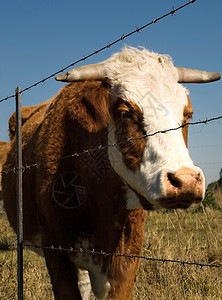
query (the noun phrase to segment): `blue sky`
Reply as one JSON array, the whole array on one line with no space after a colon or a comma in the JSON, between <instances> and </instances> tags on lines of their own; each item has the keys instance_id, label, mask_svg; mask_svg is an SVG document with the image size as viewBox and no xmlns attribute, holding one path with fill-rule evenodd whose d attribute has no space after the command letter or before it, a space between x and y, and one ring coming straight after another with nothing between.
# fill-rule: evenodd
<instances>
[{"instance_id":1,"label":"blue sky","mask_svg":"<svg viewBox=\"0 0 222 300\"><path fill-rule=\"evenodd\" d=\"M77 60L104 46L120 37L168 12L173 8L183 5L188 0L173 0L101 1L41 0L37 1L15 0L1 2L0 20L0 99L12 94L17 86L24 88ZM173 59L175 65L200 69L222 73L222 0L196 0L196 2L177 12L175 16L170 16L100 53L87 60L86 64L99 62L107 58L113 53L120 50L124 44L136 47L142 46L156 52L169 54ZM191 157L205 172L207 183L217 180L222 166L222 120L205 125L191 126L189 134L189 146ZM214 83L185 85L189 89L194 111L194 121L202 120L222 115L222 80ZM22 106L34 105L46 100L56 94L63 84L51 79L27 92L22 95ZM15 109L14 98L0 104L0 140L8 141L8 119Z\"/></svg>"}]
</instances>

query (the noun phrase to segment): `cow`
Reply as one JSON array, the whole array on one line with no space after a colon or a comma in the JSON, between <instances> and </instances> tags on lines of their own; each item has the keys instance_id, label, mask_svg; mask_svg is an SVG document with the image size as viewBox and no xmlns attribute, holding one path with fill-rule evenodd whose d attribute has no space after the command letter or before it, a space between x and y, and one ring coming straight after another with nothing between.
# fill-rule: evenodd
<instances>
[{"instance_id":1,"label":"cow","mask_svg":"<svg viewBox=\"0 0 222 300\"><path fill-rule=\"evenodd\" d=\"M6 160L8 151L9 151L10 147L10 143L6 142L0 141L0 201L2 198L2 167L4 164Z\"/></svg>"},{"instance_id":2,"label":"cow","mask_svg":"<svg viewBox=\"0 0 222 300\"><path fill-rule=\"evenodd\" d=\"M183 68L174 66L169 56L151 52L147 49L127 47L99 64L81 66L56 77L57 81L69 82L48 103L39 110L34 107L23 123L23 159L24 239L26 244L39 246L37 251L44 255L50 276L56 300L88 299L91 288L97 299L130 300L133 296L133 288L138 268L139 260L126 254L141 255L147 211L162 208L188 208L191 204L200 202L204 196L205 184L203 171L193 164L187 148L188 124L193 112L188 90L181 83L201 83L219 80L220 74ZM11 225L16 230L15 174L11 172L3 173L3 195L5 208ZM11 169L15 164L15 155L16 149L14 133L11 129L11 148L3 169ZM10 127L14 128L13 118ZM164 131L173 128L178 130ZM64 252L60 249L71 249ZM52 250L57 248L61 251Z\"/></svg>"}]
</instances>

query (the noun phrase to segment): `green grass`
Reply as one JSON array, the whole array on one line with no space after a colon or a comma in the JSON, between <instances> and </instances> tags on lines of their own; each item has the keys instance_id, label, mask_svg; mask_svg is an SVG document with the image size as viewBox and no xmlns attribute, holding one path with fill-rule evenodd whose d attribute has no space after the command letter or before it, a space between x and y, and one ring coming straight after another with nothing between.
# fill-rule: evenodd
<instances>
[{"instance_id":1,"label":"green grass","mask_svg":"<svg viewBox=\"0 0 222 300\"><path fill-rule=\"evenodd\" d=\"M186 211L178 210L167 212L162 211L150 212L147 220L144 247L142 255L153 258L160 258L210 264L222 264L222 211L218 208L222 207L222 195L221 191L215 191L215 197L217 205L203 205L201 210L195 210L193 207ZM141 260L140 267L135 288L134 300L164 300L168 299L173 300L215 300L222 299L222 268L205 267L201 268L197 266L183 265L179 263L161 262ZM52 292L50 281L43 258L28 250L24 250L24 299L34 299L49 300L54 299ZM17 255L15 250L5 250L0 252L0 300L17 299L17 263L16 265ZM5 215L1 213L0 218L0 244L15 242L16 238L9 225ZM92 295L91 299L95 299Z\"/></svg>"}]
</instances>

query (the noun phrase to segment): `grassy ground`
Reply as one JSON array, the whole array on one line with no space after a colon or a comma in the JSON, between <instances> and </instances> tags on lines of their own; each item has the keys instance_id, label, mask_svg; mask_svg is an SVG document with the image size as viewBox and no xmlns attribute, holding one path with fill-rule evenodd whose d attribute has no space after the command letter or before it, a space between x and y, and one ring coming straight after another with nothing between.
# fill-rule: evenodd
<instances>
[{"instance_id":1,"label":"grassy ground","mask_svg":"<svg viewBox=\"0 0 222 300\"><path fill-rule=\"evenodd\" d=\"M160 258L210 264L222 264L222 211L218 209L218 206L207 206L207 207L194 213L194 208L184 211L179 210L168 212L152 212L149 214L146 226L146 235L144 246L143 255L152 258ZM168 299L173 300L207 300L222 299L222 269L213 267L203 267L183 265L178 263L164 262L156 262L141 260L134 296L134 300L164 300ZM43 258L39 257L29 250L24 250L24 299L32 299L51 300L53 297L49 278ZM0 253L0 300L16 299L16 255L16 251L2 250ZM7 242L14 243L16 238L8 224L4 213L0 213L0 247ZM222 193L217 190L216 195L217 202L222 208Z\"/></svg>"}]
</instances>

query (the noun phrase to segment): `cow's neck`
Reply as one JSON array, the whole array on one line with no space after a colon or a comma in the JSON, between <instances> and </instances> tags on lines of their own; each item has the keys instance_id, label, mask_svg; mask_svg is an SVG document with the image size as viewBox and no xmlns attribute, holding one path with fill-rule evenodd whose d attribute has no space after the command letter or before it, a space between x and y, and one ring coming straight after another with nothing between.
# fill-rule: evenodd
<instances>
[{"instance_id":1,"label":"cow's neck","mask_svg":"<svg viewBox=\"0 0 222 300\"><path fill-rule=\"evenodd\" d=\"M112 168L108 157L107 148L103 150L95 150L101 145L106 147L108 143L108 137L107 130L104 129L97 133L90 133L81 126L75 121L68 119L67 124L69 134L68 138L64 143L64 149L67 149L63 156L76 153L81 153L85 150L91 149L88 153L79 156L75 156L71 159L72 163L68 160L62 162L59 173L72 172L79 175L82 179L82 185L87 188L87 200L81 207L77 208L74 214L79 212L84 215L84 222L87 218L88 226L82 223L82 227L86 234L91 235L93 240L97 241L96 248L105 251L114 251L123 233L126 229L127 220L131 212L127 208L127 199L128 187ZM130 235L129 229L123 234ZM83 222L78 217L78 222Z\"/></svg>"}]
</instances>

